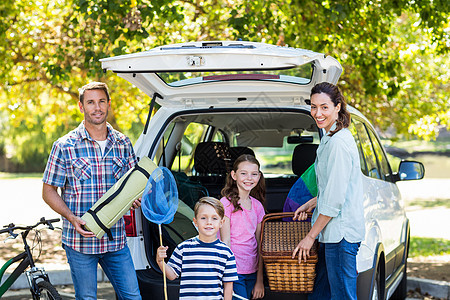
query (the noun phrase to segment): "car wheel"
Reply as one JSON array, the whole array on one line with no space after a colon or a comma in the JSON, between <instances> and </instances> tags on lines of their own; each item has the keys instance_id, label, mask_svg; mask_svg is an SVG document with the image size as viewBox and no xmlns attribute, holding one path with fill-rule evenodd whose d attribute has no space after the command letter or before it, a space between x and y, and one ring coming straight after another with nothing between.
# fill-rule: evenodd
<instances>
[{"instance_id":1,"label":"car wheel","mask_svg":"<svg viewBox=\"0 0 450 300\"><path fill-rule=\"evenodd\" d=\"M375 279L373 288L372 293L371 300L379 300L383 299L383 293L381 276L380 267L380 262L379 262L376 270Z\"/></svg>"}]
</instances>

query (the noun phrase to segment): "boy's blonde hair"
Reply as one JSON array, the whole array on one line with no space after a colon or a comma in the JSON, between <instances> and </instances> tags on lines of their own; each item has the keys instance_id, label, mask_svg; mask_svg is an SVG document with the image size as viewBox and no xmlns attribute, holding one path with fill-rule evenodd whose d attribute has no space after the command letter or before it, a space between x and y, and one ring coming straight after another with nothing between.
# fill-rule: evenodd
<instances>
[{"instance_id":1,"label":"boy's blonde hair","mask_svg":"<svg viewBox=\"0 0 450 300\"><path fill-rule=\"evenodd\" d=\"M224 217L224 207L222 203L217 199L213 197L203 197L199 199L199 201L195 204L194 211L195 216L196 218L200 207L200 206L205 205L211 205L215 210L219 216L223 219Z\"/></svg>"}]
</instances>

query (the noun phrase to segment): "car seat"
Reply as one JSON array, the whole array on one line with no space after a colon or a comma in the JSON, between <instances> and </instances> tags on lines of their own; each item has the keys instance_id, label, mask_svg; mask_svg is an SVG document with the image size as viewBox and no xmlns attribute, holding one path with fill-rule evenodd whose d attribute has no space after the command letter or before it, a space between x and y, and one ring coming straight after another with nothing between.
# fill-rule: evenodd
<instances>
[{"instance_id":1,"label":"car seat","mask_svg":"<svg viewBox=\"0 0 450 300\"><path fill-rule=\"evenodd\" d=\"M202 142L198 144L194 153L194 169L198 175L208 175L212 174L217 175L226 175L231 168L231 156L228 145L223 142Z\"/></svg>"},{"instance_id":2,"label":"car seat","mask_svg":"<svg viewBox=\"0 0 450 300\"><path fill-rule=\"evenodd\" d=\"M318 146L317 144L300 144L295 147L292 158L292 170L295 175L300 176L315 162L316 157L316 153Z\"/></svg>"},{"instance_id":3,"label":"car seat","mask_svg":"<svg viewBox=\"0 0 450 300\"><path fill-rule=\"evenodd\" d=\"M254 156L256 156L255 155L254 151L250 148L242 146L238 146L234 147L230 147L229 149L231 157L231 162L230 164L231 168L232 168L236 159L240 156L244 154L248 154Z\"/></svg>"}]
</instances>

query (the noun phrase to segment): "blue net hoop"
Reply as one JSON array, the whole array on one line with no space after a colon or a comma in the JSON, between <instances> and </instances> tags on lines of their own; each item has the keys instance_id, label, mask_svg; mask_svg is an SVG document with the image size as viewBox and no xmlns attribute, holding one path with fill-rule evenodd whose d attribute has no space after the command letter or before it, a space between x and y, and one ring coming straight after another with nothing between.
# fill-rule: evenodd
<instances>
[{"instance_id":1,"label":"blue net hoop","mask_svg":"<svg viewBox=\"0 0 450 300\"><path fill-rule=\"evenodd\" d=\"M149 221L158 224L168 224L172 222L178 207L178 192L175 179L170 170L164 167L158 167L152 172L144 190L141 201L141 208L144 215Z\"/></svg>"}]
</instances>

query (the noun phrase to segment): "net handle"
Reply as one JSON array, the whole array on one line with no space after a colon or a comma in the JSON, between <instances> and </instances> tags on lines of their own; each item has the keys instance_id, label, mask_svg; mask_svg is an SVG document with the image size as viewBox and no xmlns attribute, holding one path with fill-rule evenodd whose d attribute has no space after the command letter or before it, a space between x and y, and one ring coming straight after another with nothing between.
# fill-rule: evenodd
<instances>
[{"instance_id":1,"label":"net handle","mask_svg":"<svg viewBox=\"0 0 450 300\"><path fill-rule=\"evenodd\" d=\"M293 217L295 213L296 212L278 212L276 213L272 213L266 214L263 218L261 225L261 234L259 240L260 238L260 245L262 245L263 239L264 226L267 221L271 220L284 218L289 217ZM310 218L311 218L313 214L312 212L306 212L309 219ZM302 220L300 221L293 221L296 222L311 222L306 220Z\"/></svg>"},{"instance_id":2,"label":"net handle","mask_svg":"<svg viewBox=\"0 0 450 300\"><path fill-rule=\"evenodd\" d=\"M164 299L166 300L168 299L167 292L167 283L166 279L165 264L164 259L163 261L162 268L163 274L164 292ZM161 224L158 224L159 229L160 245L163 246L162 233Z\"/></svg>"}]
</instances>

